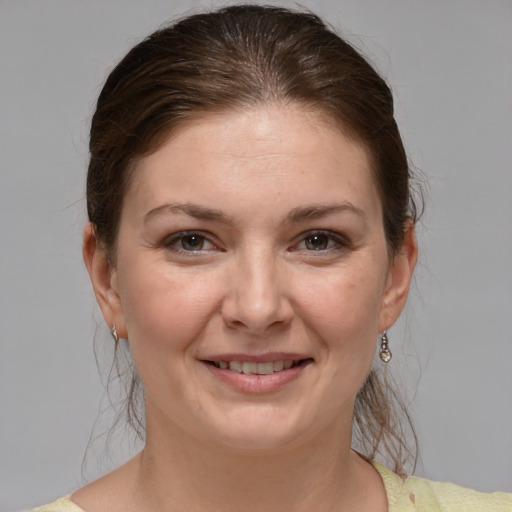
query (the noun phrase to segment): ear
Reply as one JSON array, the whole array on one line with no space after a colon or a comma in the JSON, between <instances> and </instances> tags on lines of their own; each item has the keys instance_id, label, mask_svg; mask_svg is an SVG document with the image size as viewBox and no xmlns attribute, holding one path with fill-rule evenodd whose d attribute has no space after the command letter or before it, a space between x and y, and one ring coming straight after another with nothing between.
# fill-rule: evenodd
<instances>
[{"instance_id":1,"label":"ear","mask_svg":"<svg viewBox=\"0 0 512 512\"><path fill-rule=\"evenodd\" d=\"M406 302L413 273L417 260L418 251L417 242L415 234L414 223L410 222L407 226L403 245L392 261L388 273L385 293L384 295L379 318L379 333L388 329L395 323L404 307Z\"/></svg>"},{"instance_id":2,"label":"ear","mask_svg":"<svg viewBox=\"0 0 512 512\"><path fill-rule=\"evenodd\" d=\"M101 243L97 240L93 223L88 223L84 230L82 250L84 261L90 277L97 301L101 310L104 319L110 330L115 325L118 333L121 338L127 338L126 326L120 297L118 291L117 278L117 274L116 270L109 260L105 249Z\"/></svg>"}]
</instances>

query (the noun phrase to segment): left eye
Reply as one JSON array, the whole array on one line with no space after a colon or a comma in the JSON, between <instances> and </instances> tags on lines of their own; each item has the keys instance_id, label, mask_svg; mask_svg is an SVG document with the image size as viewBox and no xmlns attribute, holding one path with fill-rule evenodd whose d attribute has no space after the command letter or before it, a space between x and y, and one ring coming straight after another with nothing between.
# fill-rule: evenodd
<instances>
[{"instance_id":1,"label":"left eye","mask_svg":"<svg viewBox=\"0 0 512 512\"><path fill-rule=\"evenodd\" d=\"M311 233L304 237L297 247L299 249L304 249L308 251L324 251L338 247L344 245L341 240L329 233L324 233L320 232L318 233Z\"/></svg>"},{"instance_id":2,"label":"left eye","mask_svg":"<svg viewBox=\"0 0 512 512\"><path fill-rule=\"evenodd\" d=\"M304 239L304 243L305 247L309 250L319 251L327 249L331 246L333 241L328 235L324 234L316 234L309 236Z\"/></svg>"},{"instance_id":3,"label":"left eye","mask_svg":"<svg viewBox=\"0 0 512 512\"><path fill-rule=\"evenodd\" d=\"M205 244L205 237L201 235L192 234L185 236L181 237L179 246L180 245L182 249L189 251L199 251L203 249Z\"/></svg>"}]
</instances>

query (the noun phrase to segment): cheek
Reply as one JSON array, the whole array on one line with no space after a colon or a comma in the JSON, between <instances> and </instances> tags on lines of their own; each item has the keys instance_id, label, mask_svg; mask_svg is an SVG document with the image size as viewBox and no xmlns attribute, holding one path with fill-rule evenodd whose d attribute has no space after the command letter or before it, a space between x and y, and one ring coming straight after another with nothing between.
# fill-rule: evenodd
<instances>
[{"instance_id":1,"label":"cheek","mask_svg":"<svg viewBox=\"0 0 512 512\"><path fill-rule=\"evenodd\" d=\"M145 351L182 350L201 333L209 319L218 310L219 298L216 293L218 287L213 284L205 283L205 277L200 271L193 273L181 270L170 272L168 264L146 265L142 268L134 264L124 267L130 271L125 274L125 280L120 274L120 293L130 343L135 354L140 346L144 346Z\"/></svg>"},{"instance_id":2,"label":"cheek","mask_svg":"<svg viewBox=\"0 0 512 512\"><path fill-rule=\"evenodd\" d=\"M374 339L378 331L378 320L383 291L384 278L379 274L371 271L372 266L368 265L345 269L315 278L315 276L301 276L300 308L304 311L303 317L325 334L328 340L337 340L348 343L352 341L357 342L357 338L368 336Z\"/></svg>"},{"instance_id":3,"label":"cheek","mask_svg":"<svg viewBox=\"0 0 512 512\"><path fill-rule=\"evenodd\" d=\"M371 267L363 265L343 270L321 279L307 282L303 281L310 293L304 295L302 314L310 338L318 340L320 358L325 364L325 376L329 383L329 391L325 396L333 403L355 396L369 373L375 355L378 332L379 314L384 287L385 276L377 270L372 272Z\"/></svg>"}]
</instances>

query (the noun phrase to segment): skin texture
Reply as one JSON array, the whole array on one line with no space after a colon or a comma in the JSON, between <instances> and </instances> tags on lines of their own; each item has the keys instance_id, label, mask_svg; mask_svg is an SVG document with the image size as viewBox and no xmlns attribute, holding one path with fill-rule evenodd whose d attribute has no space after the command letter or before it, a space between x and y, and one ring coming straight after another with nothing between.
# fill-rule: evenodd
<instances>
[{"instance_id":1,"label":"skin texture","mask_svg":"<svg viewBox=\"0 0 512 512\"><path fill-rule=\"evenodd\" d=\"M205 117L183 128L154 153L140 160L123 205L116 262L110 265L101 246L96 243L91 225L85 228L84 257L105 321L128 341L146 393L147 445L141 454L116 472L74 494L73 499L89 512L117 506L129 497L131 509L210 510L354 510L387 510L384 491L377 472L350 450L354 400L372 365L379 333L393 325L404 305L417 252L413 229L408 229L403 249L390 261L383 229L381 205L365 149L319 116L296 106L273 105ZM295 359L306 361L289 380L268 386L269 378L235 376L234 381L224 379L206 361L244 358ZM177 508L161 508L173 502Z\"/></svg>"}]
</instances>

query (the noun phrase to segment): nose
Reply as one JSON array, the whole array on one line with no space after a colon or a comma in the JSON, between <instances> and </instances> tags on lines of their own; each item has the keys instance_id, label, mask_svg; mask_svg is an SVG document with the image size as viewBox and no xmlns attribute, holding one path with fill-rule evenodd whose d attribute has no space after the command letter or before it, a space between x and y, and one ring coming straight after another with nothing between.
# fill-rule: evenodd
<instances>
[{"instance_id":1,"label":"nose","mask_svg":"<svg viewBox=\"0 0 512 512\"><path fill-rule=\"evenodd\" d=\"M241 330L248 334L257 335L262 335L289 325L293 316L293 309L288 296L289 291L286 285L286 279L282 271L280 273L278 263L273 255L264 256L260 253L241 257L228 277L227 292L223 301L221 313L225 324L230 328Z\"/></svg>"}]
</instances>

